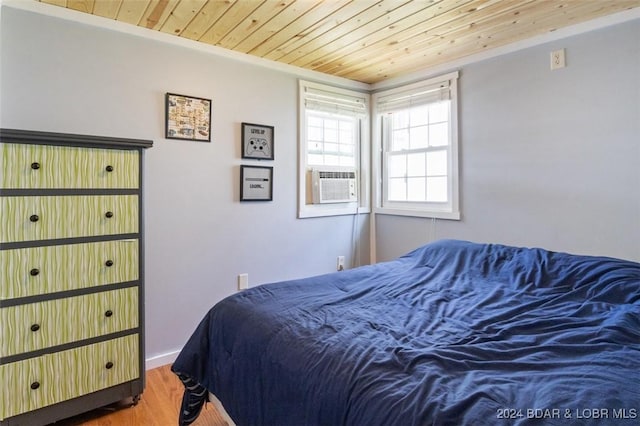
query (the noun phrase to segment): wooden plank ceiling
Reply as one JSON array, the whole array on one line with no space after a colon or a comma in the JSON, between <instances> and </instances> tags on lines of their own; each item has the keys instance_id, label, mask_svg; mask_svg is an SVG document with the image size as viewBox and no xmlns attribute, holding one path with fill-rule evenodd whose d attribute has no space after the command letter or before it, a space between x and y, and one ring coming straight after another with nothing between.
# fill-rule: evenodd
<instances>
[{"instance_id":1,"label":"wooden plank ceiling","mask_svg":"<svg viewBox=\"0 0 640 426\"><path fill-rule=\"evenodd\" d=\"M466 56L556 30L560 28L640 6L639 0L251 0L39 0L47 3L159 31L267 59L367 83L373 83L459 59Z\"/></svg>"}]
</instances>

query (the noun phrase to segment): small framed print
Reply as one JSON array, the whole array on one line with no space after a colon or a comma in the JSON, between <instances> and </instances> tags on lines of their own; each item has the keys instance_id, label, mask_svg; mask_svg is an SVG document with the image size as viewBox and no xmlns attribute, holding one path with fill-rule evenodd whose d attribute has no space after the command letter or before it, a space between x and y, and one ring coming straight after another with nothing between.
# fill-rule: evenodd
<instances>
[{"instance_id":1,"label":"small framed print","mask_svg":"<svg viewBox=\"0 0 640 426\"><path fill-rule=\"evenodd\" d=\"M165 138L187 140L211 142L211 99L206 99L169 93L166 93L166 97Z\"/></svg>"},{"instance_id":2,"label":"small framed print","mask_svg":"<svg viewBox=\"0 0 640 426\"><path fill-rule=\"evenodd\" d=\"M272 201L273 197L273 167L259 166L241 165L240 174L240 201Z\"/></svg>"},{"instance_id":3,"label":"small framed print","mask_svg":"<svg viewBox=\"0 0 640 426\"><path fill-rule=\"evenodd\" d=\"M275 127L249 123L242 123L242 158L274 160L274 129Z\"/></svg>"}]
</instances>

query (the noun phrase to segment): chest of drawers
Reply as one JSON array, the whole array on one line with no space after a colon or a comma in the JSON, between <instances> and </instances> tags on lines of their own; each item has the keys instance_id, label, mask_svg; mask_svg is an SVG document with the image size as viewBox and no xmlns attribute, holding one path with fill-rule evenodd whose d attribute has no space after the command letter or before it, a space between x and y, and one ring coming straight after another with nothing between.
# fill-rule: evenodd
<instances>
[{"instance_id":1,"label":"chest of drawers","mask_svg":"<svg viewBox=\"0 0 640 426\"><path fill-rule=\"evenodd\" d=\"M0 426L43 425L130 397L135 404L144 388L144 311L142 209L142 158L144 149L153 146L151 141L141 140L0 129Z\"/></svg>"}]
</instances>

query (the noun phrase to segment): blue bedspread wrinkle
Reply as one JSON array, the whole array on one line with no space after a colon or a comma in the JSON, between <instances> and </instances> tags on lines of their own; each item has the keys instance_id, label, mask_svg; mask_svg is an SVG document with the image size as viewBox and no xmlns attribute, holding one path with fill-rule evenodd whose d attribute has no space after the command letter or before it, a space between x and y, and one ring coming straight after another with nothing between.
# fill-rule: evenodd
<instances>
[{"instance_id":1,"label":"blue bedspread wrinkle","mask_svg":"<svg viewBox=\"0 0 640 426\"><path fill-rule=\"evenodd\" d=\"M262 285L228 297L214 306L200 324L172 367L174 371L191 378L216 395L238 425L504 425L637 424L640 420L640 264L619 259L572 255L543 250L445 240L423 246L393 261L310 278Z\"/></svg>"}]
</instances>

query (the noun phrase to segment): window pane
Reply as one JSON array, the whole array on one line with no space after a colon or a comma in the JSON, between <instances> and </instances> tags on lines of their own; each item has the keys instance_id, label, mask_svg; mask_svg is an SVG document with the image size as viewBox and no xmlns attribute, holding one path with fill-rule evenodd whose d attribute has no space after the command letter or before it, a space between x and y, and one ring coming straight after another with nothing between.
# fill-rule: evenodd
<instances>
[{"instance_id":1,"label":"window pane","mask_svg":"<svg viewBox=\"0 0 640 426\"><path fill-rule=\"evenodd\" d=\"M351 131L351 130L346 131L344 130L340 130L339 135L339 139L340 143L353 143L353 135Z\"/></svg>"},{"instance_id":2,"label":"window pane","mask_svg":"<svg viewBox=\"0 0 640 426\"><path fill-rule=\"evenodd\" d=\"M444 101L435 103L429 105L429 123L434 123L445 122L449 121L449 117L450 101Z\"/></svg>"},{"instance_id":3,"label":"window pane","mask_svg":"<svg viewBox=\"0 0 640 426\"><path fill-rule=\"evenodd\" d=\"M324 121L324 128L327 129L338 129L338 120L329 118L325 118Z\"/></svg>"},{"instance_id":4,"label":"window pane","mask_svg":"<svg viewBox=\"0 0 640 426\"><path fill-rule=\"evenodd\" d=\"M392 119L393 117L392 123L394 129L408 128L409 124L409 114L408 110L403 110L405 111L399 111L392 113Z\"/></svg>"},{"instance_id":5,"label":"window pane","mask_svg":"<svg viewBox=\"0 0 640 426\"><path fill-rule=\"evenodd\" d=\"M410 110L410 126L415 126L424 125L428 124L428 118L429 106L427 105L422 106L412 107Z\"/></svg>"},{"instance_id":6,"label":"window pane","mask_svg":"<svg viewBox=\"0 0 640 426\"><path fill-rule=\"evenodd\" d=\"M429 146L444 146L448 145L449 141L448 123L440 123L442 124L429 125Z\"/></svg>"},{"instance_id":7,"label":"window pane","mask_svg":"<svg viewBox=\"0 0 640 426\"><path fill-rule=\"evenodd\" d=\"M446 176L448 167L447 166L447 151L444 150L440 151L435 151L426 153L427 176Z\"/></svg>"},{"instance_id":8,"label":"window pane","mask_svg":"<svg viewBox=\"0 0 640 426\"><path fill-rule=\"evenodd\" d=\"M318 142L315 142L312 141L308 142L308 151L310 152L314 152L318 153L322 152L322 144Z\"/></svg>"},{"instance_id":9,"label":"window pane","mask_svg":"<svg viewBox=\"0 0 640 426\"><path fill-rule=\"evenodd\" d=\"M338 142L338 130L334 128L326 128L325 126L324 135L324 140L328 142Z\"/></svg>"},{"instance_id":10,"label":"window pane","mask_svg":"<svg viewBox=\"0 0 640 426\"><path fill-rule=\"evenodd\" d=\"M426 175L425 166L425 153L416 153L412 154L409 154L407 158L407 176L416 176L423 177Z\"/></svg>"},{"instance_id":11,"label":"window pane","mask_svg":"<svg viewBox=\"0 0 640 426\"><path fill-rule=\"evenodd\" d=\"M409 149L409 132L406 128L402 130L395 130L392 135L393 140L392 141L391 151L399 151Z\"/></svg>"},{"instance_id":12,"label":"window pane","mask_svg":"<svg viewBox=\"0 0 640 426\"><path fill-rule=\"evenodd\" d=\"M309 154L307 158L308 165L324 165L324 159L323 155L319 154Z\"/></svg>"},{"instance_id":13,"label":"window pane","mask_svg":"<svg viewBox=\"0 0 640 426\"><path fill-rule=\"evenodd\" d=\"M352 145L340 144L339 148L341 153L344 155L353 156L354 148L354 146Z\"/></svg>"},{"instance_id":14,"label":"window pane","mask_svg":"<svg viewBox=\"0 0 640 426\"><path fill-rule=\"evenodd\" d=\"M424 148L428 146L428 126L421 126L417 127L412 127L410 130L410 149L415 149Z\"/></svg>"},{"instance_id":15,"label":"window pane","mask_svg":"<svg viewBox=\"0 0 640 426\"><path fill-rule=\"evenodd\" d=\"M322 118L316 116L310 115L308 115L307 118L307 123L309 127L322 127L323 125Z\"/></svg>"},{"instance_id":16,"label":"window pane","mask_svg":"<svg viewBox=\"0 0 640 426\"><path fill-rule=\"evenodd\" d=\"M339 152L339 145L335 143L325 143L324 146L324 152L334 154Z\"/></svg>"},{"instance_id":17,"label":"window pane","mask_svg":"<svg viewBox=\"0 0 640 426\"><path fill-rule=\"evenodd\" d=\"M417 202L425 201L425 178L407 178L407 200L410 201L419 201Z\"/></svg>"},{"instance_id":18,"label":"window pane","mask_svg":"<svg viewBox=\"0 0 640 426\"><path fill-rule=\"evenodd\" d=\"M343 166L355 167L355 158L353 157L341 156L340 159L340 165Z\"/></svg>"},{"instance_id":19,"label":"window pane","mask_svg":"<svg viewBox=\"0 0 640 426\"><path fill-rule=\"evenodd\" d=\"M427 202L447 202L447 177L433 177L431 178L427 178Z\"/></svg>"},{"instance_id":20,"label":"window pane","mask_svg":"<svg viewBox=\"0 0 640 426\"><path fill-rule=\"evenodd\" d=\"M405 178L407 170L406 169L406 155L394 155L388 157L388 168L387 172L391 178L400 177Z\"/></svg>"},{"instance_id":21,"label":"window pane","mask_svg":"<svg viewBox=\"0 0 640 426\"><path fill-rule=\"evenodd\" d=\"M324 165L337 166L339 166L341 157L338 155L325 155L324 158Z\"/></svg>"},{"instance_id":22,"label":"window pane","mask_svg":"<svg viewBox=\"0 0 640 426\"><path fill-rule=\"evenodd\" d=\"M388 196L389 201L406 201L406 183L404 178L394 178L389 179Z\"/></svg>"},{"instance_id":23,"label":"window pane","mask_svg":"<svg viewBox=\"0 0 640 426\"><path fill-rule=\"evenodd\" d=\"M323 132L324 130L323 138L324 136L324 141L333 142L338 142L338 121L335 119L326 118L322 121L324 122L324 127Z\"/></svg>"},{"instance_id":24,"label":"window pane","mask_svg":"<svg viewBox=\"0 0 640 426\"><path fill-rule=\"evenodd\" d=\"M308 132L308 139L311 140L318 141L322 141L323 137L323 129L320 127L308 127L307 134Z\"/></svg>"}]
</instances>

